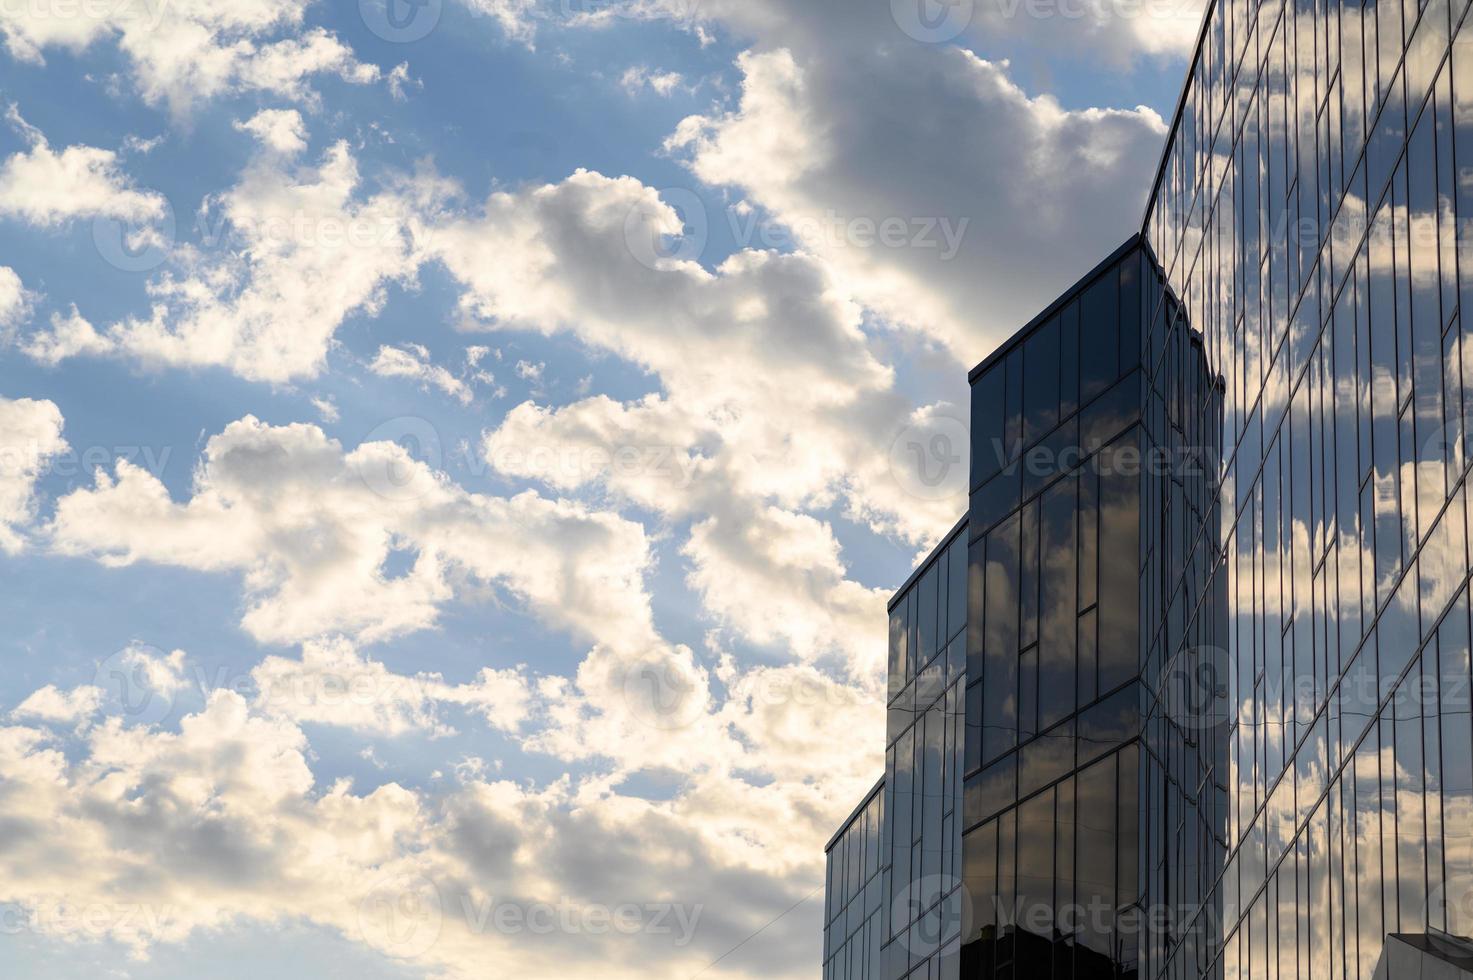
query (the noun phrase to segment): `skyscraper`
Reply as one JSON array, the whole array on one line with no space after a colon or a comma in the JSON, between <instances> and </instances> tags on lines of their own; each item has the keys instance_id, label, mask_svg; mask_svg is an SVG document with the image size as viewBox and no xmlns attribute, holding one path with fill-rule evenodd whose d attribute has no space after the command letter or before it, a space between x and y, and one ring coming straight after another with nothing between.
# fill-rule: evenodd
<instances>
[{"instance_id":1,"label":"skyscraper","mask_svg":"<svg viewBox=\"0 0 1473 980\"><path fill-rule=\"evenodd\" d=\"M1470 726L1467 463L1473 455L1473 351L1465 361L1462 304L1473 282L1473 34L1462 0L1398 4L1215 2L1209 10L1139 235L1124 244L972 372L972 495L967 517L892 601L887 765L882 787L831 843L825 978L1076 977L1400 977L1434 961L1447 977L1473 963L1473 914L1473 730Z\"/></svg>"}]
</instances>

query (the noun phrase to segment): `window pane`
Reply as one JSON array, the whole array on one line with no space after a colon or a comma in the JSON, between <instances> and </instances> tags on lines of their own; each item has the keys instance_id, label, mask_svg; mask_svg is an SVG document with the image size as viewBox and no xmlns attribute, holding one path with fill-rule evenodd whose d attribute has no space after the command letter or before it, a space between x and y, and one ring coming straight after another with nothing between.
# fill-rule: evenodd
<instances>
[{"instance_id":1,"label":"window pane","mask_svg":"<svg viewBox=\"0 0 1473 980\"><path fill-rule=\"evenodd\" d=\"M1059 418L1059 366L1060 330L1059 319L1055 317L1036 330L1026 343L1024 351L1024 415L1023 438L1025 445L1031 445L1056 426Z\"/></svg>"},{"instance_id":2,"label":"window pane","mask_svg":"<svg viewBox=\"0 0 1473 980\"><path fill-rule=\"evenodd\" d=\"M983 745L984 760L996 757L1016 744L1018 715L1017 691L1018 639L1018 587L1020 568L1018 553L1020 522L1016 513L988 537L985 632L984 734Z\"/></svg>"},{"instance_id":3,"label":"window pane","mask_svg":"<svg viewBox=\"0 0 1473 980\"><path fill-rule=\"evenodd\" d=\"M1106 389L1119 375L1119 303L1118 299L1119 277L1118 267L1105 273L1100 280L1086 290L1081 300L1080 344L1081 399L1085 403Z\"/></svg>"},{"instance_id":4,"label":"window pane","mask_svg":"<svg viewBox=\"0 0 1473 980\"><path fill-rule=\"evenodd\" d=\"M1040 650L1039 655L1040 727L1046 729L1072 712L1075 706L1076 574L1075 526L1076 520L1076 482L1069 478L1061 482L1044 495L1041 505L1041 552L1042 582Z\"/></svg>"},{"instance_id":5,"label":"window pane","mask_svg":"<svg viewBox=\"0 0 1473 980\"><path fill-rule=\"evenodd\" d=\"M1134 437L1103 450L1099 457L1101 471L1099 649L1100 690L1107 691L1138 674L1138 601L1139 591L1138 562L1140 514L1139 452Z\"/></svg>"}]
</instances>

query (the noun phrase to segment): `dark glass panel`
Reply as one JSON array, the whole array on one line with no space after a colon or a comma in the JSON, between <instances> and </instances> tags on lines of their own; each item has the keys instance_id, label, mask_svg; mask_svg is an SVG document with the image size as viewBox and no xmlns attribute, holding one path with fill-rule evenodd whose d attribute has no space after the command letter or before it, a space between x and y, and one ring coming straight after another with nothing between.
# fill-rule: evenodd
<instances>
[{"instance_id":1,"label":"dark glass panel","mask_svg":"<svg viewBox=\"0 0 1473 980\"><path fill-rule=\"evenodd\" d=\"M1048 728L1075 710L1076 579L1077 563L1075 534L1077 502L1076 479L1065 479L1044 494L1040 505L1042 586L1039 661L1039 725Z\"/></svg>"},{"instance_id":2,"label":"dark glass panel","mask_svg":"<svg viewBox=\"0 0 1473 980\"><path fill-rule=\"evenodd\" d=\"M946 639L954 636L965 626L967 615L967 604L968 564L966 534L958 536L948 549L947 560L949 564Z\"/></svg>"},{"instance_id":3,"label":"dark glass panel","mask_svg":"<svg viewBox=\"0 0 1473 980\"><path fill-rule=\"evenodd\" d=\"M1079 756L1082 764L1115 748L1140 733L1140 686L1133 684L1081 712L1078 717Z\"/></svg>"},{"instance_id":4,"label":"dark glass panel","mask_svg":"<svg viewBox=\"0 0 1473 980\"><path fill-rule=\"evenodd\" d=\"M1006 374L998 365L983 373L971 387L971 428L972 432L971 469L971 487L975 488L998 472L1006 461L1004 435Z\"/></svg>"},{"instance_id":5,"label":"dark glass panel","mask_svg":"<svg viewBox=\"0 0 1473 980\"><path fill-rule=\"evenodd\" d=\"M1119 276L1120 302L1120 335L1119 364L1122 371L1141 363L1142 311L1141 253L1134 252L1121 262Z\"/></svg>"},{"instance_id":6,"label":"dark glass panel","mask_svg":"<svg viewBox=\"0 0 1473 980\"><path fill-rule=\"evenodd\" d=\"M998 891L997 857L998 837L998 822L993 820L975 829L963 836L964 882L971 899L974 919L971 934L965 937L968 941L991 940L997 924L997 905L995 901Z\"/></svg>"},{"instance_id":7,"label":"dark glass panel","mask_svg":"<svg viewBox=\"0 0 1473 980\"><path fill-rule=\"evenodd\" d=\"M1067 417L1077 410L1079 403L1079 335L1080 303L1076 300L1065 307L1060 316L1060 417Z\"/></svg>"},{"instance_id":8,"label":"dark glass panel","mask_svg":"<svg viewBox=\"0 0 1473 980\"><path fill-rule=\"evenodd\" d=\"M1031 445L1057 425L1059 418L1060 323L1056 316L1037 329L1024 345L1024 398L1023 441L1025 446Z\"/></svg>"},{"instance_id":9,"label":"dark glass panel","mask_svg":"<svg viewBox=\"0 0 1473 980\"><path fill-rule=\"evenodd\" d=\"M986 569L986 538L973 541L968 547L967 604L966 654L967 658L966 672L969 682L976 682L984 677L985 641L985 584L987 576ZM969 721L974 719L980 724L980 713L974 716L969 711Z\"/></svg>"},{"instance_id":10,"label":"dark glass panel","mask_svg":"<svg viewBox=\"0 0 1473 980\"><path fill-rule=\"evenodd\" d=\"M1071 719L1047 732L1020 749L1019 778L1019 796L1026 796L1062 777L1074 767L1075 759L1074 719Z\"/></svg>"},{"instance_id":11,"label":"dark glass panel","mask_svg":"<svg viewBox=\"0 0 1473 980\"><path fill-rule=\"evenodd\" d=\"M969 534L974 537L990 529L1000 520L1018 507L1021 499L1021 476L1023 468L1022 463L1014 463L971 494L969 517Z\"/></svg>"},{"instance_id":12,"label":"dark glass panel","mask_svg":"<svg viewBox=\"0 0 1473 980\"><path fill-rule=\"evenodd\" d=\"M964 796L965 825L970 827L1013 805L1017 799L1017 755L1008 755L965 781Z\"/></svg>"},{"instance_id":13,"label":"dark glass panel","mask_svg":"<svg viewBox=\"0 0 1473 980\"><path fill-rule=\"evenodd\" d=\"M1133 438L1106 448L1099 457L1101 495L1100 500L1100 551L1099 658L1100 690L1107 691L1138 674L1139 655L1138 646L1139 587L1138 562L1140 523L1140 459L1137 441Z\"/></svg>"},{"instance_id":14,"label":"dark glass panel","mask_svg":"<svg viewBox=\"0 0 1473 980\"><path fill-rule=\"evenodd\" d=\"M945 747L944 727L947 723L943 701L932 707L925 716L925 733L922 836L923 844L923 878L932 879L941 872L940 860L942 849L942 821L944 790L943 777L943 763Z\"/></svg>"},{"instance_id":15,"label":"dark glass panel","mask_svg":"<svg viewBox=\"0 0 1473 980\"><path fill-rule=\"evenodd\" d=\"M1115 907L1116 854L1116 758L1110 756L1081 771L1076 781L1077 799L1076 904L1082 908L1098 907L1111 908ZM1079 929L1078 942L1100 956L1108 956L1112 950L1108 929L1102 929L1097 916L1084 915Z\"/></svg>"},{"instance_id":16,"label":"dark glass panel","mask_svg":"<svg viewBox=\"0 0 1473 980\"><path fill-rule=\"evenodd\" d=\"M1040 561L1040 509L1038 500L1032 500L1021 510L1021 576L1019 586L1020 605L1019 648L1027 648L1037 642L1039 626L1039 593L1041 576Z\"/></svg>"},{"instance_id":17,"label":"dark glass panel","mask_svg":"<svg viewBox=\"0 0 1473 980\"><path fill-rule=\"evenodd\" d=\"M1118 850L1117 906L1125 906L1140 899L1138 865L1140 855L1139 844L1141 809L1139 800L1141 752L1128 750L1119 754L1119 791L1117 828ZM1189 865L1188 874L1196 874L1196 862L1188 856ZM1188 824L1188 832L1195 830L1195 821ZM1195 898L1195 890L1188 890L1188 896ZM1188 848L1189 856L1194 849Z\"/></svg>"},{"instance_id":18,"label":"dark glass panel","mask_svg":"<svg viewBox=\"0 0 1473 980\"><path fill-rule=\"evenodd\" d=\"M1018 736L1020 742L1031 738L1039 731L1037 719L1038 715L1038 647L1034 646L1025 651L1019 658L1019 675Z\"/></svg>"},{"instance_id":19,"label":"dark glass panel","mask_svg":"<svg viewBox=\"0 0 1473 980\"><path fill-rule=\"evenodd\" d=\"M906 731L897 742L894 750L893 783L894 783L893 806L890 811L892 822L892 884L891 905L892 909L891 934L896 936L909 924L905 914L906 899L911 882L909 863L913 834L912 815L913 811L914 737L915 727Z\"/></svg>"},{"instance_id":20,"label":"dark glass panel","mask_svg":"<svg viewBox=\"0 0 1473 980\"><path fill-rule=\"evenodd\" d=\"M966 772L971 772L980 765L982 750L982 684L974 684L966 691L966 738L964 768Z\"/></svg>"},{"instance_id":21,"label":"dark glass panel","mask_svg":"<svg viewBox=\"0 0 1473 980\"><path fill-rule=\"evenodd\" d=\"M1023 494L1024 498L1033 496L1061 475L1079 464L1083 456L1079 436L1079 417L1075 416L1062 425L1040 443L1025 453L1022 460L1023 482Z\"/></svg>"},{"instance_id":22,"label":"dark glass panel","mask_svg":"<svg viewBox=\"0 0 1473 980\"><path fill-rule=\"evenodd\" d=\"M923 666L919 638L919 622L920 618L918 600L919 590L913 586L906 595L907 641L906 676L910 679Z\"/></svg>"},{"instance_id":23,"label":"dark glass panel","mask_svg":"<svg viewBox=\"0 0 1473 980\"><path fill-rule=\"evenodd\" d=\"M1021 448L1023 395L1023 352L1021 348L1015 348L1006 357L1003 364L1003 369L1006 373L1006 392L1003 441L1007 460L1010 461L1016 458Z\"/></svg>"},{"instance_id":24,"label":"dark glass panel","mask_svg":"<svg viewBox=\"0 0 1473 980\"><path fill-rule=\"evenodd\" d=\"M933 563L923 575L919 584L917 609L919 652L918 667L929 663L938 651L939 637L937 627L937 619L940 563Z\"/></svg>"},{"instance_id":25,"label":"dark glass panel","mask_svg":"<svg viewBox=\"0 0 1473 980\"><path fill-rule=\"evenodd\" d=\"M1088 402L1110 385L1119 376L1119 268L1115 267L1104 273L1081 297L1080 346L1080 364L1081 372L1080 393L1081 401Z\"/></svg>"},{"instance_id":26,"label":"dark glass panel","mask_svg":"<svg viewBox=\"0 0 1473 980\"><path fill-rule=\"evenodd\" d=\"M1079 609L1082 613L1097 602L1099 519L1099 476L1095 466L1087 466L1079 472L1079 522L1078 526L1079 540L1078 557Z\"/></svg>"},{"instance_id":27,"label":"dark glass panel","mask_svg":"<svg viewBox=\"0 0 1473 980\"><path fill-rule=\"evenodd\" d=\"M1013 912L1016 908L1017 882L1017 808L1006 812L999 817L998 882L997 894L1000 908L1009 910L1009 918L1014 920L1010 926L1000 930L998 953L1000 963L1011 958L1016 925Z\"/></svg>"},{"instance_id":28,"label":"dark glass panel","mask_svg":"<svg viewBox=\"0 0 1473 980\"><path fill-rule=\"evenodd\" d=\"M1080 417L1081 422L1080 445L1085 452L1092 452L1123 431L1131 424L1140 418L1142 399L1141 389L1143 376L1138 372L1134 372L1114 385L1100 398L1086 406Z\"/></svg>"},{"instance_id":29,"label":"dark glass panel","mask_svg":"<svg viewBox=\"0 0 1473 980\"><path fill-rule=\"evenodd\" d=\"M959 634L947 645L945 672L947 683L951 683L964 676L967 664L966 639L964 635Z\"/></svg>"},{"instance_id":30,"label":"dark glass panel","mask_svg":"<svg viewBox=\"0 0 1473 980\"><path fill-rule=\"evenodd\" d=\"M987 563L985 641L984 725L983 748L984 760L996 757L1016 744L1018 717L1017 690L1018 640L1018 584L1020 579L1019 546L1020 522L1016 513L996 529L987 539Z\"/></svg>"},{"instance_id":31,"label":"dark glass panel","mask_svg":"<svg viewBox=\"0 0 1473 980\"><path fill-rule=\"evenodd\" d=\"M1069 779L1059 784L1056 790L1057 797L1055 883L1056 908L1061 910L1071 907L1075 903L1074 886L1074 843L1076 819L1075 796L1075 780ZM1070 923L1060 920L1059 925L1061 934L1055 944L1053 973L1054 980L1070 980L1073 975L1073 942L1068 938Z\"/></svg>"},{"instance_id":32,"label":"dark glass panel","mask_svg":"<svg viewBox=\"0 0 1473 980\"><path fill-rule=\"evenodd\" d=\"M1048 791L1022 804L1018 811L1017 873L1017 905L1020 927L1016 950L1016 975L1020 977L1047 977L1051 967L1051 941L1054 928L1053 897L1055 842L1054 793Z\"/></svg>"},{"instance_id":33,"label":"dark glass panel","mask_svg":"<svg viewBox=\"0 0 1473 980\"><path fill-rule=\"evenodd\" d=\"M889 693L892 700L905 685L907 654L908 624L906 614L908 605L903 601L896 604L889 617L889 663L888 667Z\"/></svg>"},{"instance_id":34,"label":"dark glass panel","mask_svg":"<svg viewBox=\"0 0 1473 980\"><path fill-rule=\"evenodd\" d=\"M1099 690L1098 677L1098 649L1097 612L1094 608L1078 618L1078 637L1079 649L1077 679L1078 702L1082 704L1094 700L1098 695Z\"/></svg>"}]
</instances>

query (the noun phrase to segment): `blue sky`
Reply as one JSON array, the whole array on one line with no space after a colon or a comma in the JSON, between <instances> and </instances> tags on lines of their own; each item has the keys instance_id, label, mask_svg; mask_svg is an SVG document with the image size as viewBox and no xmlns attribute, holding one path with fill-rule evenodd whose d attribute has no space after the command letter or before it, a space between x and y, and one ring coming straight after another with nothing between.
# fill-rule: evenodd
<instances>
[{"instance_id":1,"label":"blue sky","mask_svg":"<svg viewBox=\"0 0 1473 980\"><path fill-rule=\"evenodd\" d=\"M419 4L166 0L29 1L0 14L0 611L10 626L0 644L0 962L7 976L817 976L824 841L881 770L884 599L964 509L959 466L936 486L912 470L904 446L965 439L965 370L1136 227L1201 10L1189 4L990 2L924 8L871 0L431 0ZM762 941L722 956L768 922Z\"/></svg>"}]
</instances>

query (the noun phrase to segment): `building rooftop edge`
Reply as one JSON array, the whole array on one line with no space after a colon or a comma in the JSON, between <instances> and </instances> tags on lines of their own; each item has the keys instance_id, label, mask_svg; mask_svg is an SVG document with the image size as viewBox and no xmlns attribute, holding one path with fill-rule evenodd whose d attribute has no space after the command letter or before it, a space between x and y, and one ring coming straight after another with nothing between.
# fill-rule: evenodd
<instances>
[{"instance_id":1,"label":"building rooftop edge","mask_svg":"<svg viewBox=\"0 0 1473 980\"><path fill-rule=\"evenodd\" d=\"M887 613L892 610L898 602L915 583L927 567L933 563L967 525L970 510L969 506L958 521L942 537L934 548L914 568L904 581L892 594L887 603Z\"/></svg>"},{"instance_id":2,"label":"building rooftop edge","mask_svg":"<svg viewBox=\"0 0 1473 980\"><path fill-rule=\"evenodd\" d=\"M1158 164L1152 178L1141 223L1141 234L1145 235L1157 202L1157 194L1181 121L1192 80L1202 52L1218 0L1207 0L1191 58L1186 70L1172 119L1168 128Z\"/></svg>"},{"instance_id":3,"label":"building rooftop edge","mask_svg":"<svg viewBox=\"0 0 1473 980\"><path fill-rule=\"evenodd\" d=\"M974 383L980 374L996 364L1020 344L1031 332L1078 295L1097 278L1132 249L1143 244L1144 240L1140 232L1136 232L1054 299L1040 312L1033 317L968 372L968 383Z\"/></svg>"},{"instance_id":4,"label":"building rooftop edge","mask_svg":"<svg viewBox=\"0 0 1473 980\"><path fill-rule=\"evenodd\" d=\"M849 815L840 823L839 827L824 846L824 854L828 853L857 817L883 787L885 779L883 773L876 782L857 805L853 808Z\"/></svg>"}]
</instances>

